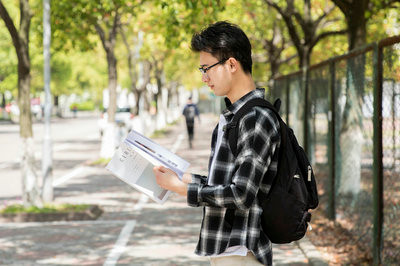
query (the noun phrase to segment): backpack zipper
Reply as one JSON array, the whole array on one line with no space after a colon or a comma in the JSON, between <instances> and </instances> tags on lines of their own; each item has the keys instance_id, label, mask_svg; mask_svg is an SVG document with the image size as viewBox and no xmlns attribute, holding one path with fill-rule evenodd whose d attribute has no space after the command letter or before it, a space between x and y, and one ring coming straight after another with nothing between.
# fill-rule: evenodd
<instances>
[{"instance_id":1,"label":"backpack zipper","mask_svg":"<svg viewBox=\"0 0 400 266\"><path fill-rule=\"evenodd\" d=\"M308 179L309 183L311 180L311 176L312 170L310 164L308 167Z\"/></svg>"}]
</instances>

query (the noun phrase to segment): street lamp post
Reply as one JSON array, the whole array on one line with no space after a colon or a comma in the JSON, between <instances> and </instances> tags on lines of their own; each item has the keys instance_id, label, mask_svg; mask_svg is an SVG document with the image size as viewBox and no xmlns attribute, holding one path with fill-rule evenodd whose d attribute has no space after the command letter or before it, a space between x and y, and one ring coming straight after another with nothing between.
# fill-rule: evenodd
<instances>
[{"instance_id":1,"label":"street lamp post","mask_svg":"<svg viewBox=\"0 0 400 266\"><path fill-rule=\"evenodd\" d=\"M51 77L50 60L51 27L50 22L50 0L43 0L43 44L44 66L44 83L45 97L44 116L45 120L44 127L43 148L42 163L42 175L43 179L42 190L42 197L45 202L49 202L53 200L53 193L52 160L52 144L50 131L50 122L52 105L51 102L50 81Z\"/></svg>"}]
</instances>

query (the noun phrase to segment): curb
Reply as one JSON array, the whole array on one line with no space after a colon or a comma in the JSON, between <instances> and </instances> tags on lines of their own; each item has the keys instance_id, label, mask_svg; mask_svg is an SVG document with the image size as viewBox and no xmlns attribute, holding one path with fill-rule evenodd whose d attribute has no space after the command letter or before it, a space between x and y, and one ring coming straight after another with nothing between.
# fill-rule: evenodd
<instances>
[{"instance_id":1,"label":"curb","mask_svg":"<svg viewBox=\"0 0 400 266\"><path fill-rule=\"evenodd\" d=\"M301 239L301 240L293 242L299 247L299 248L303 253L308 260L310 265L315 266L327 266L329 265L327 261L323 258L321 254L315 247L307 237L306 236Z\"/></svg>"},{"instance_id":2,"label":"curb","mask_svg":"<svg viewBox=\"0 0 400 266\"><path fill-rule=\"evenodd\" d=\"M0 120L0 125L7 125L16 124L10 120Z\"/></svg>"}]
</instances>

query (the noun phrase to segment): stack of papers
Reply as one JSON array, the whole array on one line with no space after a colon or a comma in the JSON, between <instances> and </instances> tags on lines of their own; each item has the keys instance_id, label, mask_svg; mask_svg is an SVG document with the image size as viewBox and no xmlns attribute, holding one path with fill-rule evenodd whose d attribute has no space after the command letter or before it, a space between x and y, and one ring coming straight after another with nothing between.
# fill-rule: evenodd
<instances>
[{"instance_id":1,"label":"stack of papers","mask_svg":"<svg viewBox=\"0 0 400 266\"><path fill-rule=\"evenodd\" d=\"M147 195L156 202L161 204L165 202L171 192L162 188L156 183L153 171L154 166L162 165L172 170L181 178L189 166L189 163L173 153L137 132L132 130L124 141L123 141L106 167L110 171L116 176L129 185Z\"/></svg>"}]
</instances>

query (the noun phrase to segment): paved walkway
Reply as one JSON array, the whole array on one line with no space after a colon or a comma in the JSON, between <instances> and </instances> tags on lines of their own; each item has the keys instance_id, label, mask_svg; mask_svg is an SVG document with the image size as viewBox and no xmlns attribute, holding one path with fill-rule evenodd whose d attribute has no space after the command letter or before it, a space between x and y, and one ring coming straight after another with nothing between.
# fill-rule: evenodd
<instances>
[{"instance_id":1,"label":"paved walkway","mask_svg":"<svg viewBox=\"0 0 400 266\"><path fill-rule=\"evenodd\" d=\"M106 212L96 221L57 222L49 223L20 223L0 224L0 265L209 265L208 259L193 254L198 236L201 221L202 209L187 207L185 199L173 193L164 205L156 204L115 177L102 167L94 167L80 165L71 170L70 178L57 183L55 194L57 202L100 204ZM207 169L211 132L217 121L217 117L203 114L201 124L196 124L194 146L192 150L188 148L184 125L182 121L171 127L165 137L155 140L171 150L179 139L184 138L176 153L190 162L192 172L205 174ZM319 254L309 242L274 246L274 265L316 265L321 263Z\"/></svg>"}]
</instances>

